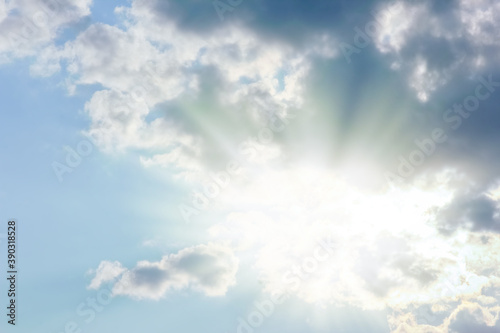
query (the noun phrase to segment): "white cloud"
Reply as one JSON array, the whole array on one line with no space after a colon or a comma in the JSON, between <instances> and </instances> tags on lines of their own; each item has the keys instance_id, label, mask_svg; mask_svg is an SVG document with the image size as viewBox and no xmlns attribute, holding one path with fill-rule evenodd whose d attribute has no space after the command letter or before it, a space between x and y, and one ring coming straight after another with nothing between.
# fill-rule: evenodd
<instances>
[{"instance_id":1,"label":"white cloud","mask_svg":"<svg viewBox=\"0 0 500 333\"><path fill-rule=\"evenodd\" d=\"M414 62L413 67L413 72L412 72L409 80L410 82L410 86L417 92L417 96L420 100L424 102L428 101L430 94L439 88L439 87L445 85L447 81L443 74L436 70L429 70L426 60L421 58L417 58Z\"/></svg>"},{"instance_id":2,"label":"white cloud","mask_svg":"<svg viewBox=\"0 0 500 333\"><path fill-rule=\"evenodd\" d=\"M180 30L173 22L156 17L154 8L156 1L137 1L130 6L117 8L116 12L123 20L124 29L102 24L93 24L73 41L68 42L56 50L48 49L40 55L37 63L32 66L32 74L48 75L58 70L60 64L65 64L69 74L68 87L72 93L80 85L98 84L106 90L97 91L86 105L86 109L91 119L91 126L87 132L101 148L108 151L141 148L141 162L146 166L159 165L175 169L178 175L191 179L202 178L197 176L206 165L202 159L210 154L209 140L199 133L191 135L182 122L193 120L189 110L183 110L181 117L173 121L168 110L153 121L147 121L147 117L168 102L175 102L198 98L203 88L200 83L205 70L212 69L216 70L208 80L217 82L216 98L210 112L222 114L226 110L239 110L241 119L250 118L257 112L287 115L290 109L300 107L303 102L303 80L309 71L309 57L315 56L334 57L332 38L324 34L316 38L324 42L324 46L298 52L285 44L270 44L260 39L258 35L241 26L222 26L207 37ZM279 147L266 147L269 155L277 156ZM242 130L253 124L240 122ZM233 140L241 143L241 137Z\"/></svg>"},{"instance_id":3,"label":"white cloud","mask_svg":"<svg viewBox=\"0 0 500 333\"><path fill-rule=\"evenodd\" d=\"M92 4L92 0L26 0L10 1L0 0L0 63L7 62L15 58L30 56L34 56L45 47L51 44L57 37L60 34L61 30L71 24L79 21L90 14L90 7Z\"/></svg>"},{"instance_id":4,"label":"white cloud","mask_svg":"<svg viewBox=\"0 0 500 333\"><path fill-rule=\"evenodd\" d=\"M404 1L388 4L377 18L382 23L375 39L375 44L379 51L388 55L393 59L392 69L400 70L408 75L409 86L414 89L419 99L424 102L428 100L432 94L442 87L450 83L452 79L461 73L469 76L482 71L486 68L499 65L496 55L500 50L500 43L497 37L500 33L500 4L485 0L461 0L456 2L450 2L446 10L434 8L441 4L428 1L409 3Z\"/></svg>"},{"instance_id":5,"label":"white cloud","mask_svg":"<svg viewBox=\"0 0 500 333\"><path fill-rule=\"evenodd\" d=\"M95 272L91 271L95 275L88 287L90 289L97 289L104 283L112 281L127 270L118 262L102 261Z\"/></svg>"},{"instance_id":6,"label":"white cloud","mask_svg":"<svg viewBox=\"0 0 500 333\"><path fill-rule=\"evenodd\" d=\"M121 276L114 284L112 290L114 295L124 295L139 299L160 299L169 291L190 288L201 292L208 296L223 296L235 282L235 277L238 267L238 260L229 247L215 244L209 244L186 248L175 254L164 256L159 262L140 261L133 269L122 269L121 264L105 262L101 263L94 278L91 283L90 287L99 287L101 283L109 281L111 276L116 277L119 271Z\"/></svg>"},{"instance_id":7,"label":"white cloud","mask_svg":"<svg viewBox=\"0 0 500 333\"><path fill-rule=\"evenodd\" d=\"M464 29L469 37L470 42L478 46L492 45L499 46L500 42L498 38L498 34L500 30L500 3L495 1L481 0L460 0L460 7L459 16L461 21L464 25Z\"/></svg>"},{"instance_id":8,"label":"white cloud","mask_svg":"<svg viewBox=\"0 0 500 333\"><path fill-rule=\"evenodd\" d=\"M404 47L407 42L408 36L414 33L413 29L415 24L420 21L425 13L425 8L423 4L412 5L402 1L397 1L380 10L378 15L376 18L380 25L376 39L376 47L383 53L398 52Z\"/></svg>"},{"instance_id":9,"label":"white cloud","mask_svg":"<svg viewBox=\"0 0 500 333\"><path fill-rule=\"evenodd\" d=\"M92 122L88 134L96 140L100 146L106 150L121 150L129 147L138 148L149 148L153 147L166 148L171 146L175 143L187 145L192 144L193 138L179 132L174 123L162 118L158 118L146 123L145 118L150 111L147 105L144 101L139 101L129 94L110 90L103 90L95 93L90 101L86 104L85 108L91 118Z\"/></svg>"}]
</instances>

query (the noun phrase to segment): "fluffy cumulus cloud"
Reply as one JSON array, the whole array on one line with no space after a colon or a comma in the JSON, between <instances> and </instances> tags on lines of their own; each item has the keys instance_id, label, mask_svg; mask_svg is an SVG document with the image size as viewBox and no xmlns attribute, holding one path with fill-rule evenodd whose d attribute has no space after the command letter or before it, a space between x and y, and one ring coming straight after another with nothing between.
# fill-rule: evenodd
<instances>
[{"instance_id":1,"label":"fluffy cumulus cloud","mask_svg":"<svg viewBox=\"0 0 500 333\"><path fill-rule=\"evenodd\" d=\"M221 139L229 136L231 140L245 140L230 133L233 129L211 129L210 133L197 132L199 116L210 118L241 118L239 125L244 131L265 121L270 113L284 116L303 103L303 80L310 68L310 57L334 57L337 53L333 50L330 34L316 33L309 46L300 50L286 43L267 43L263 37L241 24L221 25L209 35L197 34L184 30L158 10L165 3L158 1L134 1L131 6L117 8L115 13L121 17L124 29L104 24L93 24L73 40L59 47L46 48L32 67L33 73L46 74L56 71L64 64L70 75L66 82L71 93L81 85L100 85L103 90L96 92L86 107L92 123L87 133L106 151L137 149L141 150L141 160L146 166L157 165L169 167L188 178L200 172L202 165L210 164ZM199 104L185 105L191 100L197 100Z\"/></svg>"},{"instance_id":2,"label":"fluffy cumulus cloud","mask_svg":"<svg viewBox=\"0 0 500 333\"><path fill-rule=\"evenodd\" d=\"M124 295L139 299L161 299L169 290L178 290L188 288L201 292L208 296L224 296L229 287L235 283L235 277L238 267L238 261L231 249L225 246L213 244L209 244L186 248L175 254L166 255L158 262L140 261L133 269L126 269L118 262L103 261L96 270L95 275L89 286L92 289L96 289L106 282L113 282L112 291L113 295Z\"/></svg>"},{"instance_id":3,"label":"fluffy cumulus cloud","mask_svg":"<svg viewBox=\"0 0 500 333\"><path fill-rule=\"evenodd\" d=\"M408 77L408 83L416 92L420 101L428 101L431 95L443 86L450 83L453 79L462 75L473 75L498 66L498 59L494 56L500 49L500 43L496 37L499 30L500 6L497 2L486 0L451 0L442 2L430 1L400 1L380 6L380 14L378 19L382 24L375 38L375 45L379 51L391 56L393 68L403 71Z\"/></svg>"},{"instance_id":4,"label":"fluffy cumulus cloud","mask_svg":"<svg viewBox=\"0 0 500 333\"><path fill-rule=\"evenodd\" d=\"M90 7L92 4L92 0L22 0L16 1L0 0L0 63L7 62L15 58L30 56L35 55L48 45L52 44L64 28L80 21L90 14Z\"/></svg>"}]
</instances>

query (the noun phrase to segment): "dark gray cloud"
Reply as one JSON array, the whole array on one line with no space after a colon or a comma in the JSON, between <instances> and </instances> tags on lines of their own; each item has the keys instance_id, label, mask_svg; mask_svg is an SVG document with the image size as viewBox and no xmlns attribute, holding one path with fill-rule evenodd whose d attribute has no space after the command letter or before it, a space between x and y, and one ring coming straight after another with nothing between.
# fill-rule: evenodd
<instances>
[{"instance_id":1,"label":"dark gray cloud","mask_svg":"<svg viewBox=\"0 0 500 333\"><path fill-rule=\"evenodd\" d=\"M451 203L443 208L438 215L438 220L445 230L453 230L459 227L466 227L470 225L472 230L477 231L489 231L500 232L500 220L497 216L499 212L498 205L495 201L474 189L469 188L462 191L454 199Z\"/></svg>"},{"instance_id":2,"label":"dark gray cloud","mask_svg":"<svg viewBox=\"0 0 500 333\"><path fill-rule=\"evenodd\" d=\"M233 24L243 26L256 32L265 40L272 42L285 42L295 45L302 45L307 42L311 35L318 32L332 31L336 29L343 30L350 33L356 24L360 24L370 18L370 11L377 2L372 0L359 3L345 0L333 1L315 0L311 1L285 0L268 1L262 0L250 0L232 1L222 0L222 3L227 4L232 10L224 11L222 21L212 1L192 0L172 0L166 1L153 0L141 2L151 9L159 23L174 22L181 30L204 35L208 35L219 29L230 29ZM231 7L230 3L239 4Z\"/></svg>"},{"instance_id":3,"label":"dark gray cloud","mask_svg":"<svg viewBox=\"0 0 500 333\"><path fill-rule=\"evenodd\" d=\"M139 267L132 270L131 275L131 279L133 283L139 286L144 286L144 285L148 286L152 289L159 288L162 283L169 278L167 271L161 268L153 266L154 267Z\"/></svg>"}]
</instances>

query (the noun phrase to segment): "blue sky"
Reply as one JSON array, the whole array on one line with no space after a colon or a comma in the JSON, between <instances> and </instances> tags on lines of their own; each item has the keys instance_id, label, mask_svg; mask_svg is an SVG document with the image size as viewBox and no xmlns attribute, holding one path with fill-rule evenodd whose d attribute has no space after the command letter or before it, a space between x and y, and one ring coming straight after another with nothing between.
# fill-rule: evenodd
<instances>
[{"instance_id":1,"label":"blue sky","mask_svg":"<svg viewBox=\"0 0 500 333\"><path fill-rule=\"evenodd\" d=\"M98 3L91 0L0 0L0 220L18 219L18 319L15 327L1 321L2 332L199 332L216 333L291 332L500 332L500 185L499 130L500 75L499 64L500 5L492 0L402 1L138 0ZM3 305L9 301L2 291Z\"/></svg>"}]
</instances>

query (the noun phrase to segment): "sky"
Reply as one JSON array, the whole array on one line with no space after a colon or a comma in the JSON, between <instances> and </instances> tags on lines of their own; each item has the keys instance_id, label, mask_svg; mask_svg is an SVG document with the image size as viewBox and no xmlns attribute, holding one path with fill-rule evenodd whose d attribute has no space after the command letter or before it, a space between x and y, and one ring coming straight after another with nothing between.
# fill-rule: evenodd
<instances>
[{"instance_id":1,"label":"sky","mask_svg":"<svg viewBox=\"0 0 500 333\"><path fill-rule=\"evenodd\" d=\"M93 333L122 332L291 333L362 332L481 333L500 332L500 91L500 2L492 0L129 0L125 1L59 0L0 0L0 251L2 276L7 276L7 221L17 220L17 265L16 326L9 324L5 309L0 332ZM9 305L7 279L1 278L0 298L3 310Z\"/></svg>"}]
</instances>

